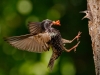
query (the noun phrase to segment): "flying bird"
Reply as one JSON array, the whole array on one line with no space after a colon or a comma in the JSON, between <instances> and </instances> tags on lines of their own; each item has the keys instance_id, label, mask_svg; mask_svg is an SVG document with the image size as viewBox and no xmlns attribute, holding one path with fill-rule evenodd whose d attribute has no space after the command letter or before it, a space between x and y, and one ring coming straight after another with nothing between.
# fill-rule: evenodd
<instances>
[{"instance_id":1,"label":"flying bird","mask_svg":"<svg viewBox=\"0 0 100 75\"><path fill-rule=\"evenodd\" d=\"M52 70L54 63L55 60L61 55L63 51L70 52L72 50L76 51L76 47L79 45L80 41L77 42L77 44L71 48L70 49L66 49L65 46L66 43L70 43L74 41L75 39L79 40L79 39L81 32L78 32L78 35L72 40L67 40L62 38L60 33L59 30L56 29L52 27L54 25L59 26L61 25L59 20L55 21L54 21L48 19L44 20L41 22L29 22L28 24L29 32L31 33L19 36L7 37L3 39L8 42L8 43L16 48L17 48L21 50L25 50L30 52L34 52L41 53L47 51L49 51L50 47L52 48L52 55L49 61L48 66L50 69L51 70Z\"/></svg>"}]
</instances>

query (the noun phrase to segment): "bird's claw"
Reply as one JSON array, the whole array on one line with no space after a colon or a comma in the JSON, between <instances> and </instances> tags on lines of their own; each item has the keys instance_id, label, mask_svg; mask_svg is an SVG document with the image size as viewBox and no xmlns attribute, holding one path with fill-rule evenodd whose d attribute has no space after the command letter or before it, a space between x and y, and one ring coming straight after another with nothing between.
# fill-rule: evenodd
<instances>
[{"instance_id":1,"label":"bird's claw","mask_svg":"<svg viewBox=\"0 0 100 75\"><path fill-rule=\"evenodd\" d=\"M80 36L82 32L79 31L77 36L75 37L77 40L78 41L81 36Z\"/></svg>"}]
</instances>

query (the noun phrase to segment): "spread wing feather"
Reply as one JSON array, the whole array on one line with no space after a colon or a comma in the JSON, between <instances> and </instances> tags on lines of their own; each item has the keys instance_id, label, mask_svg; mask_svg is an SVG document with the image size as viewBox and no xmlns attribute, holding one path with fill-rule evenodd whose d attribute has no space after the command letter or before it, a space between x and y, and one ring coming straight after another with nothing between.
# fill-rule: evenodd
<instances>
[{"instance_id":1,"label":"spread wing feather","mask_svg":"<svg viewBox=\"0 0 100 75\"><path fill-rule=\"evenodd\" d=\"M32 36L34 35L29 34L20 36L16 36L5 38L6 41L13 46L19 49L28 51L33 52L35 52L40 53L48 50L49 49L49 45L46 43L49 42L51 39L48 33L41 33L37 35Z\"/></svg>"},{"instance_id":2,"label":"spread wing feather","mask_svg":"<svg viewBox=\"0 0 100 75\"><path fill-rule=\"evenodd\" d=\"M41 23L42 22L29 22L28 26L29 28L30 33L33 34L37 34L42 32Z\"/></svg>"}]
</instances>

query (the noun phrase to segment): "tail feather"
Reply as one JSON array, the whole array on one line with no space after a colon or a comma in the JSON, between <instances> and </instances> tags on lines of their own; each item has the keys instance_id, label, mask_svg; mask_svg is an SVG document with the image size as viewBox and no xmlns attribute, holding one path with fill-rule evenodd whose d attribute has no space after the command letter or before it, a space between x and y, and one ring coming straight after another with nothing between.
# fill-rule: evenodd
<instances>
[{"instance_id":1,"label":"tail feather","mask_svg":"<svg viewBox=\"0 0 100 75\"><path fill-rule=\"evenodd\" d=\"M50 69L51 71L52 69L53 68L55 59L53 58L51 58L48 64L48 66Z\"/></svg>"},{"instance_id":2,"label":"tail feather","mask_svg":"<svg viewBox=\"0 0 100 75\"><path fill-rule=\"evenodd\" d=\"M61 55L62 51L57 51L54 47L53 49L53 53L48 64L48 66L52 72L52 70L54 65L55 60Z\"/></svg>"},{"instance_id":3,"label":"tail feather","mask_svg":"<svg viewBox=\"0 0 100 75\"><path fill-rule=\"evenodd\" d=\"M57 52L53 52L53 53L48 64L48 66L50 69L52 71L54 64L55 61L59 56Z\"/></svg>"}]
</instances>

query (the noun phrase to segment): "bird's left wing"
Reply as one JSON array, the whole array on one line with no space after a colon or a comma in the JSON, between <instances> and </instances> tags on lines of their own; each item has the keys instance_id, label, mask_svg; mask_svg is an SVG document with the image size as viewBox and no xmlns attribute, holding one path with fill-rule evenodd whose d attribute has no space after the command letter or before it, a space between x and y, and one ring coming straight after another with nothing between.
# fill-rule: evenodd
<instances>
[{"instance_id":1,"label":"bird's left wing","mask_svg":"<svg viewBox=\"0 0 100 75\"><path fill-rule=\"evenodd\" d=\"M37 35L32 36L34 35L29 34L20 36L16 36L5 38L6 41L11 45L19 49L28 51L33 52L35 52L40 53L48 50L49 49L49 45L46 43L49 42L51 39L48 33L41 33Z\"/></svg>"}]
</instances>

